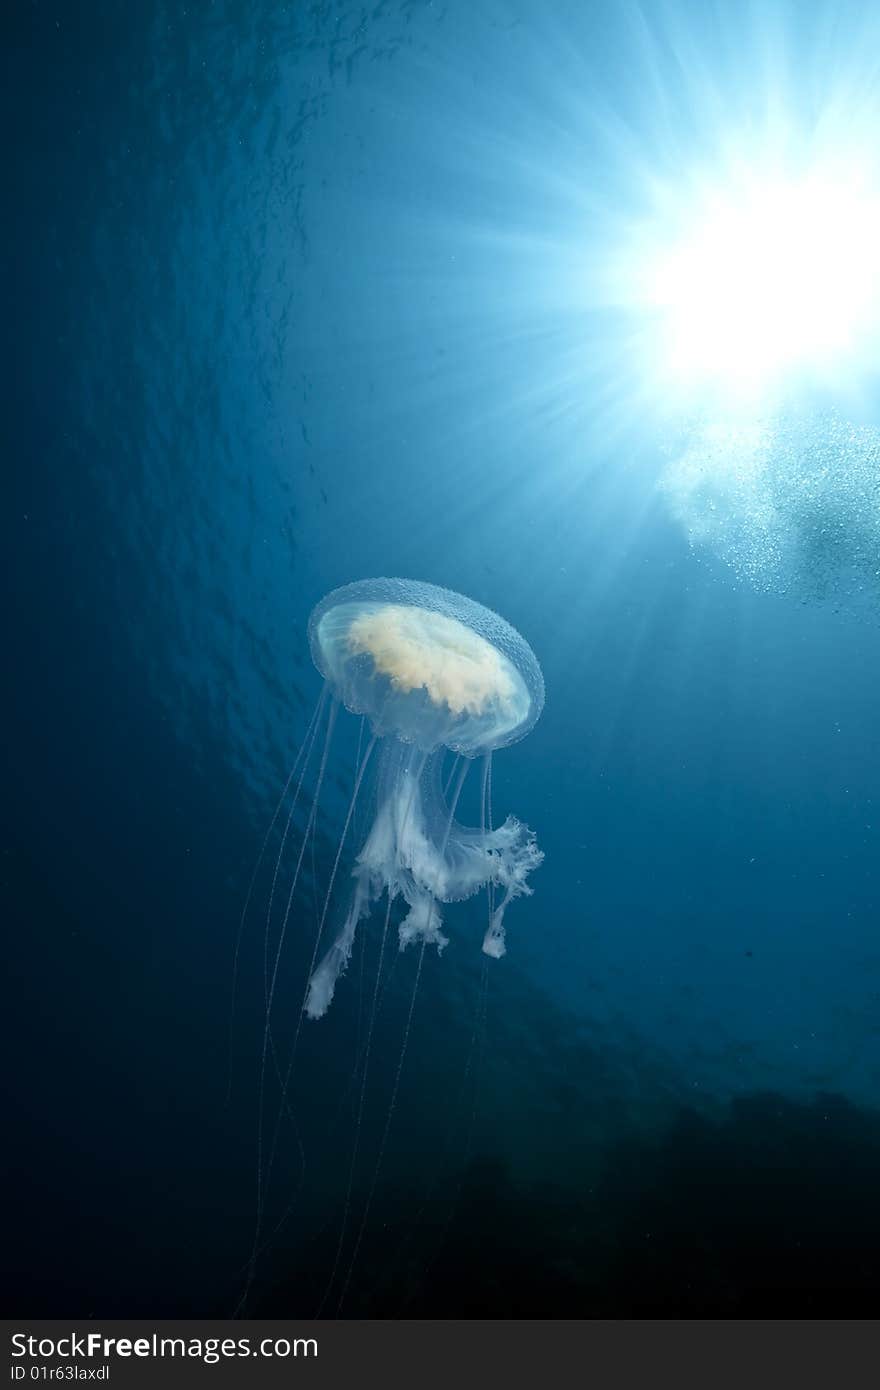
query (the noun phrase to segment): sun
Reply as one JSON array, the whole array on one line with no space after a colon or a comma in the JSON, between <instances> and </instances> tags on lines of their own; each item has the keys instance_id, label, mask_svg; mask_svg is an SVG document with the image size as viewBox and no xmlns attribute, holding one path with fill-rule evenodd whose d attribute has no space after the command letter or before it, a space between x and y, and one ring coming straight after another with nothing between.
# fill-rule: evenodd
<instances>
[{"instance_id":1,"label":"sun","mask_svg":"<svg viewBox=\"0 0 880 1390\"><path fill-rule=\"evenodd\" d=\"M664 372L680 382L715 381L735 387L764 386L796 371L834 372L868 352L877 330L880 283L880 197L855 176L823 171L795 180L749 177L735 186L706 190L688 211L679 237L657 249L646 272L648 297L658 322L658 347Z\"/></svg>"}]
</instances>

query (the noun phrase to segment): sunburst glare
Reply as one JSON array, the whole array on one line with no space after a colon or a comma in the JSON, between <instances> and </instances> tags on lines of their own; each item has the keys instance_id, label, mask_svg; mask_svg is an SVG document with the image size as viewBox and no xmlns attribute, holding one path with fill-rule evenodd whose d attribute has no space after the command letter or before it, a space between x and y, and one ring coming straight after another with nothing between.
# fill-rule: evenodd
<instances>
[{"instance_id":1,"label":"sunburst glare","mask_svg":"<svg viewBox=\"0 0 880 1390\"><path fill-rule=\"evenodd\" d=\"M870 346L876 325L880 263L880 197L855 181L828 174L813 174L798 182L752 178L745 188L711 190L694 213L693 227L676 246L661 249L648 272L651 278L650 299L660 312L660 343L666 369L681 381L710 379L740 387L776 383L793 370L838 371L845 362L858 369L860 355Z\"/></svg>"}]
</instances>

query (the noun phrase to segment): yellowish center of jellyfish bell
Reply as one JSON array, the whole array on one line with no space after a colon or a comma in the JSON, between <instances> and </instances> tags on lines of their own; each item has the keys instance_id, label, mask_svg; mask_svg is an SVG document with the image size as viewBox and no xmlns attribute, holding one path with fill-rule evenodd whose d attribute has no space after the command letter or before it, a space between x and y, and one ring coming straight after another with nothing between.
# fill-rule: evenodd
<instances>
[{"instance_id":1,"label":"yellowish center of jellyfish bell","mask_svg":"<svg viewBox=\"0 0 880 1390\"><path fill-rule=\"evenodd\" d=\"M348 647L353 654L370 654L377 672L387 676L395 690L407 693L423 687L434 704L447 706L452 714L480 716L491 706L510 713L516 702L517 684L512 666L500 651L466 625L441 613L409 605L388 604L364 611L353 620L348 631Z\"/></svg>"}]
</instances>

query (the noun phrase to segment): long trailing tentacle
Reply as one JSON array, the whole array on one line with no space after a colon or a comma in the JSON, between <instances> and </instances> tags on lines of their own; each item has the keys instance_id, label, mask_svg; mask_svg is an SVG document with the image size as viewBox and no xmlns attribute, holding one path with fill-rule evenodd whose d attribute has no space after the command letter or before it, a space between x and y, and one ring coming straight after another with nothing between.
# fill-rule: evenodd
<instances>
[{"instance_id":1,"label":"long trailing tentacle","mask_svg":"<svg viewBox=\"0 0 880 1390\"><path fill-rule=\"evenodd\" d=\"M327 689L325 685L319 698L316 710L317 718L311 731L307 755L303 763L286 820L275 863L267 906L264 939L263 965L264 983L264 1003L268 1009L269 991L269 949L271 924L278 878L294 815L299 799L322 711L327 697Z\"/></svg>"},{"instance_id":2,"label":"long trailing tentacle","mask_svg":"<svg viewBox=\"0 0 880 1390\"><path fill-rule=\"evenodd\" d=\"M456 811L470 763L468 759L462 759L462 764L456 779L452 798L449 807L445 831L440 851L441 857L445 854L449 839Z\"/></svg>"},{"instance_id":3,"label":"long trailing tentacle","mask_svg":"<svg viewBox=\"0 0 880 1390\"><path fill-rule=\"evenodd\" d=\"M452 759L449 773L443 785L443 794L445 800L448 796L449 792L458 765L459 759L461 755L456 754Z\"/></svg>"},{"instance_id":4,"label":"long trailing tentacle","mask_svg":"<svg viewBox=\"0 0 880 1390\"><path fill-rule=\"evenodd\" d=\"M338 1271L345 1239L358 1154L367 1082L371 1044L379 999L382 966L389 925L393 894L389 892L371 1008L359 1097L357 1117L342 1220L333 1266L316 1317L320 1316L330 1294ZM400 837L404 838L413 807L417 788L421 779L428 756L423 753L415 768L399 831ZM403 1062L402 1052L398 1070L398 1082ZM390 1118L390 1110L386 1122L386 1141ZM405 1051L409 1030L408 1024L403 1049ZM409 1010L411 1019L415 994ZM378 1177L378 1168L374 1176L373 1187ZM346 1285L351 1276L351 1267L347 1275ZM394 1103L396 1088L391 1101L391 1110ZM358 1237L358 1246L363 1232L362 1228ZM419 974L421 969L421 957L419 963Z\"/></svg>"},{"instance_id":5,"label":"long trailing tentacle","mask_svg":"<svg viewBox=\"0 0 880 1390\"><path fill-rule=\"evenodd\" d=\"M233 955L229 1031L229 1064L226 1103L230 1101L232 1085L232 1059L234 1026L240 953L245 925L257 877L265 856L268 844L295 776L300 770L300 778L294 797L284 834L286 836L307 765L310 759L316 733L327 697L327 687L323 686L296 757L285 782L262 842L250 879L237 930ZM276 861L273 887L279 869Z\"/></svg>"},{"instance_id":6,"label":"long trailing tentacle","mask_svg":"<svg viewBox=\"0 0 880 1390\"><path fill-rule=\"evenodd\" d=\"M354 1247L336 1310L336 1317L340 1316L356 1264L369 1217L387 1144L408 1044L427 940L423 937L421 945L397 1068L383 1132L370 1186Z\"/></svg>"},{"instance_id":7,"label":"long trailing tentacle","mask_svg":"<svg viewBox=\"0 0 880 1390\"><path fill-rule=\"evenodd\" d=\"M389 1262L392 1270L396 1268L411 1241L440 1182L451 1156L454 1139L458 1129L469 1078L472 1078L472 1098L463 1154L459 1162L459 1175L452 1196L447 1203L446 1215L439 1232L434 1241L434 1252L424 1269L422 1277L427 1273L438 1257L451 1222L470 1155L477 1105L484 1039L488 977L488 958L483 956L470 1040L458 1093L447 1130L442 1152L432 1180L426 1187L416 1214ZM416 1285L411 1285L399 1305L396 1317L400 1317L416 1291Z\"/></svg>"},{"instance_id":8,"label":"long trailing tentacle","mask_svg":"<svg viewBox=\"0 0 880 1390\"><path fill-rule=\"evenodd\" d=\"M285 912L277 945L267 1000L260 1068L257 1135L257 1207L254 1238L246 1285L237 1312L245 1306L253 1280L262 1230L265 1187L263 1172L263 1152L266 1069L275 986L290 912L310 832L316 815L338 709L338 703L335 699L330 708L320 766L309 815L289 890ZM283 1095L282 1106L287 1099Z\"/></svg>"},{"instance_id":9,"label":"long trailing tentacle","mask_svg":"<svg viewBox=\"0 0 880 1390\"><path fill-rule=\"evenodd\" d=\"M389 892L383 927L367 1033L354 1135L343 1212L333 1266L319 1306L315 1314L315 1318L320 1318L337 1275L346 1233L360 1140L372 1039L377 1010L377 1006L383 961L388 933L393 899Z\"/></svg>"},{"instance_id":10,"label":"long trailing tentacle","mask_svg":"<svg viewBox=\"0 0 880 1390\"><path fill-rule=\"evenodd\" d=\"M366 769L376 743L373 735L361 760L325 897L324 907L319 921L306 980L311 976L330 902L336 875L350 824ZM301 1031L304 1005L308 990L307 983L302 1006L298 1012L297 1023L285 1074L282 1080L280 1102L264 1177L261 1181L260 1229L262 1225L263 1200L270 1181L276 1155L282 1117L286 1108L292 1083L294 1065ZM270 986L270 1009L274 994L282 946L293 897L294 882L290 892ZM263 1090L261 1085L261 1113L259 1155L262 1172ZM291 1203L277 1224L273 1236L280 1229L289 1217L292 1207ZM322 777L326 762L326 755L329 744L329 733L322 766ZM261 1229L255 1243L259 1253ZM302 858L302 853L297 866L297 874Z\"/></svg>"},{"instance_id":11,"label":"long trailing tentacle","mask_svg":"<svg viewBox=\"0 0 880 1390\"><path fill-rule=\"evenodd\" d=\"M481 784L481 832L485 841L492 829L491 780L492 755L490 750L484 757ZM491 928L494 911L494 884L490 879L487 888L489 915L489 928Z\"/></svg>"}]
</instances>

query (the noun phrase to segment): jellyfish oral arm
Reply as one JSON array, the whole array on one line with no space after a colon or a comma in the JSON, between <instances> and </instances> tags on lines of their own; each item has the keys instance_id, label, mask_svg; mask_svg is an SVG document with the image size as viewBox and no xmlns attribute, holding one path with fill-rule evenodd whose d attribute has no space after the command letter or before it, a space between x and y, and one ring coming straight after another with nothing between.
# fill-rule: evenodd
<instances>
[{"instance_id":1,"label":"jellyfish oral arm","mask_svg":"<svg viewBox=\"0 0 880 1390\"><path fill-rule=\"evenodd\" d=\"M531 896L533 891L527 882L528 874L543 861L544 856L530 830L510 816L498 830L490 833L495 845L496 865L492 880L504 888L504 895L499 905L491 912L489 924L482 945L483 953L498 960L506 953L504 915L509 904L516 896Z\"/></svg>"},{"instance_id":2,"label":"jellyfish oral arm","mask_svg":"<svg viewBox=\"0 0 880 1390\"><path fill-rule=\"evenodd\" d=\"M391 778L393 789L382 801L364 847L358 855L354 872L357 885L341 931L311 977L305 1007L308 1018L321 1018L331 1003L337 981L344 972L351 957L357 925L368 914L373 903L387 890L391 902L400 892L411 909L399 929L401 948L419 938L443 948L448 942L440 930L442 919L433 895L444 891L441 869L424 832L419 779L426 760L410 749L402 766L400 752L395 748L384 761L395 765Z\"/></svg>"},{"instance_id":3,"label":"jellyfish oral arm","mask_svg":"<svg viewBox=\"0 0 880 1390\"><path fill-rule=\"evenodd\" d=\"M442 949L447 945L440 904L464 900L491 885L502 890L501 902L492 911L482 950L497 959L505 953L504 915L513 898L531 893L527 877L544 859L529 828L512 817L493 830L464 827L455 821L440 789L440 756L426 758L396 742L384 751L378 812L366 842L356 861L354 895L339 935L311 977L305 1011L312 1020L323 1016L332 1000L335 987L350 958L357 925L369 913L371 905L386 891L391 899L400 895L410 908L398 930L401 950L418 941Z\"/></svg>"},{"instance_id":4,"label":"jellyfish oral arm","mask_svg":"<svg viewBox=\"0 0 880 1390\"><path fill-rule=\"evenodd\" d=\"M356 888L343 926L336 939L313 973L309 982L305 1005L305 1014L313 1020L324 1016L332 1000L337 980L344 973L351 956L358 922L369 913L372 900L369 889L369 875L358 874Z\"/></svg>"}]
</instances>

